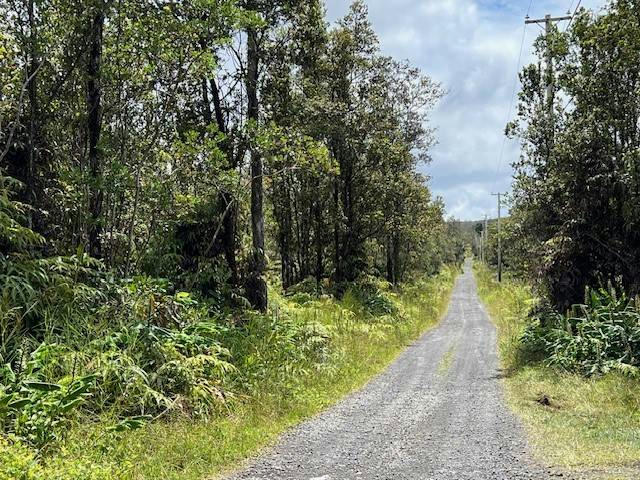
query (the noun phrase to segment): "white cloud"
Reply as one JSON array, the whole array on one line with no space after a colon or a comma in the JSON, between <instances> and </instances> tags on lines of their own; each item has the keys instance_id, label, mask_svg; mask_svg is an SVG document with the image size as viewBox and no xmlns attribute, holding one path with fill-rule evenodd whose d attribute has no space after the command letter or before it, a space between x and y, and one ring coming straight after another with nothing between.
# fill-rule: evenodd
<instances>
[{"instance_id":1,"label":"white cloud","mask_svg":"<svg viewBox=\"0 0 640 480\"><path fill-rule=\"evenodd\" d=\"M474 0L367 0L373 25L380 38L382 51L397 58L406 58L444 85L449 93L434 113L433 123L438 129L439 145L432 150L434 162L425 168L432 179L432 190L445 199L448 214L463 219L477 219L496 214L495 198L490 196L491 190L507 191L510 187L512 171L509 165L520 155L517 142L507 141L500 172L496 175L508 109L511 99L522 35L524 17L530 1ZM530 13L531 17L543 17L545 13L564 14L569 6L569 0L536 0ZM329 19L333 21L346 13L350 4L349 0L327 0ZM540 30L535 26L528 26L523 63L531 60L531 44ZM590 8L600 8L607 0L583 0L582 4Z\"/></svg>"}]
</instances>

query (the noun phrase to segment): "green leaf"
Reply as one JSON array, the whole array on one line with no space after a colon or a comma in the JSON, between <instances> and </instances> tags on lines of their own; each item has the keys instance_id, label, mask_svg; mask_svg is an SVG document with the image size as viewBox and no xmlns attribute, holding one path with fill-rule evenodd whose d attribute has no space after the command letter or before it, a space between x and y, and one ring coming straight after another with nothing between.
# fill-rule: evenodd
<instances>
[{"instance_id":1,"label":"green leaf","mask_svg":"<svg viewBox=\"0 0 640 480\"><path fill-rule=\"evenodd\" d=\"M0 398L0 409L4 409L6 408L13 398L15 398L15 394L8 394L1 397Z\"/></svg>"},{"instance_id":2,"label":"green leaf","mask_svg":"<svg viewBox=\"0 0 640 480\"><path fill-rule=\"evenodd\" d=\"M58 391L62 388L60 385L51 383L44 382L30 381L25 381L24 384L27 388L34 390L46 392Z\"/></svg>"},{"instance_id":3,"label":"green leaf","mask_svg":"<svg viewBox=\"0 0 640 480\"><path fill-rule=\"evenodd\" d=\"M117 424L107 429L109 431L120 432L134 430L138 429L145 425L152 417L148 415L144 415L140 416L136 416L124 419Z\"/></svg>"},{"instance_id":4,"label":"green leaf","mask_svg":"<svg viewBox=\"0 0 640 480\"><path fill-rule=\"evenodd\" d=\"M77 398L75 399L70 401L62 405L63 406L59 409L61 413L65 413L71 410L77 406L84 402L84 398Z\"/></svg>"},{"instance_id":5,"label":"green leaf","mask_svg":"<svg viewBox=\"0 0 640 480\"><path fill-rule=\"evenodd\" d=\"M32 402L31 401L30 399L26 399L22 398L9 402L8 404L8 408L15 410L21 409Z\"/></svg>"}]
</instances>

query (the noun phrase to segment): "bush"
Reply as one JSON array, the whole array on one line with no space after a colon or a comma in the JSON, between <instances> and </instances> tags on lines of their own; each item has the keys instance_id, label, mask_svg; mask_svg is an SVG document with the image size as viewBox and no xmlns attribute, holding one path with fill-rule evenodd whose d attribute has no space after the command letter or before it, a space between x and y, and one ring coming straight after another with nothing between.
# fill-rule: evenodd
<instances>
[{"instance_id":1,"label":"bush","mask_svg":"<svg viewBox=\"0 0 640 480\"><path fill-rule=\"evenodd\" d=\"M97 376L97 388L92 402L98 411L113 406L119 415L157 414L163 410L178 407L183 411L193 415L208 414L218 405L224 402L223 383L225 376L234 369L228 361L229 353L216 339L219 334L219 326L209 322L198 322L179 330L141 324L124 327L103 339L93 342L87 350L91 359L85 366L86 371Z\"/></svg>"},{"instance_id":2,"label":"bush","mask_svg":"<svg viewBox=\"0 0 640 480\"><path fill-rule=\"evenodd\" d=\"M281 304L280 309L272 315L264 315L256 313L247 313L240 326L226 330L222 341L230 350L232 363L238 368L232 384L234 389L250 394L255 394L276 384L282 389L292 389L319 365L328 360L331 350L330 335L327 329L321 324L297 314L296 308L308 308L294 305Z\"/></svg>"},{"instance_id":3,"label":"bush","mask_svg":"<svg viewBox=\"0 0 640 480\"><path fill-rule=\"evenodd\" d=\"M343 302L352 306L359 304L363 307L364 312L374 317L378 317L395 314L397 310L393 302L383 290L384 287L388 288L388 283L382 281L374 278L364 277L350 287L345 294L343 298Z\"/></svg>"},{"instance_id":4,"label":"bush","mask_svg":"<svg viewBox=\"0 0 640 480\"><path fill-rule=\"evenodd\" d=\"M183 292L169 296L167 281L138 278L124 285L109 284L107 301L102 305L91 308L89 317L77 318L70 313L55 324L48 324L43 336L22 331L22 342L14 341L8 358L0 361L0 402L0 433L11 434L37 449L44 449L62 439L77 408L92 415L107 413L131 427L140 426L144 415L156 415L168 410L177 410L190 416L207 415L225 403L224 381L234 368L228 361L229 353L218 341L221 327L210 318L207 308ZM139 420L130 423L130 415Z\"/></svg>"},{"instance_id":5,"label":"bush","mask_svg":"<svg viewBox=\"0 0 640 480\"><path fill-rule=\"evenodd\" d=\"M587 375L602 374L612 370L618 370L631 375L640 375L640 313L638 299L631 300L612 289L587 290L584 304L574 306L568 314L564 315L551 311L540 313L527 327L522 337L523 346L535 356L543 358L548 365Z\"/></svg>"},{"instance_id":6,"label":"bush","mask_svg":"<svg viewBox=\"0 0 640 480\"><path fill-rule=\"evenodd\" d=\"M287 289L287 295L303 294L307 294L311 296L315 296L323 294L323 288L322 284L318 285L317 280L313 277L307 277L302 281L292 286Z\"/></svg>"}]
</instances>

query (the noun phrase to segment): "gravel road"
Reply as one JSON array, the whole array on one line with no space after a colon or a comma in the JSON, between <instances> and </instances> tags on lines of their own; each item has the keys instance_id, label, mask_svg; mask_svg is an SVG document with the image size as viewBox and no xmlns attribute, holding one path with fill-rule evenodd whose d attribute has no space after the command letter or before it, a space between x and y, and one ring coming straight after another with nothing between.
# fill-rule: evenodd
<instances>
[{"instance_id":1,"label":"gravel road","mask_svg":"<svg viewBox=\"0 0 640 480\"><path fill-rule=\"evenodd\" d=\"M464 273L458 278L447 314L439 326L426 334L410 347L385 371L360 391L351 395L335 406L283 435L278 444L246 465L246 470L236 473L230 479L306 479L311 480L398 479L478 480L487 479L545 479L556 475L530 461L521 426L505 405L496 350L496 332L478 298L470 263L466 263Z\"/></svg>"}]
</instances>

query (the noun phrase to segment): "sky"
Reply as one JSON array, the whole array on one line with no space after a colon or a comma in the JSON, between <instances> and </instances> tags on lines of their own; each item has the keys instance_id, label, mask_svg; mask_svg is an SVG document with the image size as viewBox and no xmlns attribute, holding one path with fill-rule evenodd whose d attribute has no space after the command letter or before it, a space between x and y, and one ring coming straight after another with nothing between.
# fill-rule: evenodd
<instances>
[{"instance_id":1,"label":"sky","mask_svg":"<svg viewBox=\"0 0 640 480\"><path fill-rule=\"evenodd\" d=\"M532 62L532 45L541 28L536 25L524 26L524 18L531 2L530 18L541 18L548 13L554 16L564 16L570 7L574 10L579 0L428 0L366 0L373 26L379 37L382 52L397 59L406 59L443 85L448 92L434 111L431 122L437 129L438 144L432 150L432 162L420 169L431 177L431 187L434 194L444 199L448 216L463 220L479 220L486 214L494 218L497 214L497 203L491 192L506 192L510 190L512 175L511 163L518 159L520 148L517 140L504 140L504 128L515 112L515 100L509 117L515 84L518 89L517 68L521 43L523 47L522 65ZM341 17L348 11L351 0L326 0L328 19L332 22ZM599 12L606 0L582 0L581 5ZM504 143L502 162L500 153Z\"/></svg>"}]
</instances>

